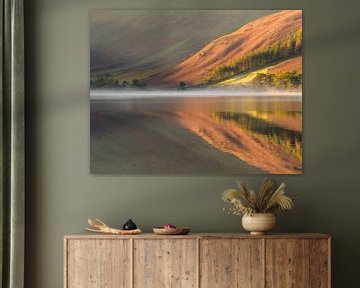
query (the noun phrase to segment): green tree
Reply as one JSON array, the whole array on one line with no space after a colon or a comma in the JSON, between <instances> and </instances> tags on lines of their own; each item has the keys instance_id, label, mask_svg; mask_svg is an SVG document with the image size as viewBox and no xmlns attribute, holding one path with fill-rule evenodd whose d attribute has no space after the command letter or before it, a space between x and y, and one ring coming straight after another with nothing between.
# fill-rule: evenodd
<instances>
[{"instance_id":1,"label":"green tree","mask_svg":"<svg viewBox=\"0 0 360 288\"><path fill-rule=\"evenodd\" d=\"M204 84L208 84L220 82L226 80L242 73L261 68L275 62L281 61L301 54L302 48L302 28L294 33L285 40L279 41L270 46L266 48L257 50L249 53L241 57L237 60L233 62L226 65L219 66L213 69L212 74L209 78L202 81Z\"/></svg>"},{"instance_id":2,"label":"green tree","mask_svg":"<svg viewBox=\"0 0 360 288\"><path fill-rule=\"evenodd\" d=\"M180 81L179 84L178 89L181 90L185 90L186 88L186 83L182 81Z\"/></svg>"},{"instance_id":3,"label":"green tree","mask_svg":"<svg viewBox=\"0 0 360 288\"><path fill-rule=\"evenodd\" d=\"M133 79L131 83L131 87L136 88L145 88L147 87L147 83L144 82L137 79Z\"/></svg>"},{"instance_id":4,"label":"green tree","mask_svg":"<svg viewBox=\"0 0 360 288\"><path fill-rule=\"evenodd\" d=\"M140 81L137 79L133 79L131 83L131 86L135 87L139 87L140 85Z\"/></svg>"}]
</instances>

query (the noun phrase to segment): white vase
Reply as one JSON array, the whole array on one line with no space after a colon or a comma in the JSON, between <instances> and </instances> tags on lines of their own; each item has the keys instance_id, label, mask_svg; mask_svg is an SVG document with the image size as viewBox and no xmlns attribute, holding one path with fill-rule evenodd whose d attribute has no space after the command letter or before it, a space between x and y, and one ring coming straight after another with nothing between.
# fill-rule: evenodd
<instances>
[{"instance_id":1,"label":"white vase","mask_svg":"<svg viewBox=\"0 0 360 288\"><path fill-rule=\"evenodd\" d=\"M249 231L251 235L262 235L275 228L276 224L276 218L274 214L270 213L254 213L256 214L248 215L243 215L242 220L242 225L245 230Z\"/></svg>"}]
</instances>

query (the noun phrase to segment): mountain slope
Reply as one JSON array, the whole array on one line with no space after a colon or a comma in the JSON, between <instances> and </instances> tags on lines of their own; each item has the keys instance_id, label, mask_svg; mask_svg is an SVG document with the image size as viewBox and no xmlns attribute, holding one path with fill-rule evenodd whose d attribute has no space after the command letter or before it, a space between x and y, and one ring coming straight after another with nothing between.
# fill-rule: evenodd
<instances>
[{"instance_id":1,"label":"mountain slope","mask_svg":"<svg viewBox=\"0 0 360 288\"><path fill-rule=\"evenodd\" d=\"M247 24L235 32L225 35L214 40L174 67L171 71L166 74L154 76L150 82L166 85L176 85L180 80L192 85L198 83L203 79L209 77L214 69L219 66L231 64L238 59L254 51L266 48L279 42L284 41L302 27L302 10L287 10L264 16Z\"/></svg>"},{"instance_id":2,"label":"mountain slope","mask_svg":"<svg viewBox=\"0 0 360 288\"><path fill-rule=\"evenodd\" d=\"M269 69L269 72L273 73L276 72L286 72L295 71L299 73L302 73L302 57L300 56L298 57L292 58L288 60L282 62L276 65L275 65Z\"/></svg>"},{"instance_id":3,"label":"mountain slope","mask_svg":"<svg viewBox=\"0 0 360 288\"><path fill-rule=\"evenodd\" d=\"M275 12L264 10L220 10L216 11L210 10L92 10L90 14L90 65L92 73L109 73L115 76L131 78L138 74L145 74L156 71L161 71L174 66L191 53L198 50L210 41L260 17Z\"/></svg>"},{"instance_id":4,"label":"mountain slope","mask_svg":"<svg viewBox=\"0 0 360 288\"><path fill-rule=\"evenodd\" d=\"M241 74L223 81L217 83L212 87L223 87L221 88L230 87L234 88L237 87L249 87L254 85L254 81L258 73L266 74L270 74L280 72L293 72L302 73L302 56L297 56L299 57L292 58L288 60L283 61L277 64L264 67L257 70L246 73Z\"/></svg>"}]
</instances>

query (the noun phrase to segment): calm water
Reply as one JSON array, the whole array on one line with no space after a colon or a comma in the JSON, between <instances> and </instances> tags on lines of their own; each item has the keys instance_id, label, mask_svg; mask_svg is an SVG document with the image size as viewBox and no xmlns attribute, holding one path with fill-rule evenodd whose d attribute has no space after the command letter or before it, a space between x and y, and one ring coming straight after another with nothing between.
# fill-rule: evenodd
<instances>
[{"instance_id":1,"label":"calm water","mask_svg":"<svg viewBox=\"0 0 360 288\"><path fill-rule=\"evenodd\" d=\"M163 171L161 164L171 169L172 156L167 156L167 151L175 152L181 154L196 153L200 162L193 166L187 162L185 166L193 173L207 172L205 167L201 169L201 157L208 161L213 157L218 161L224 154L224 160L219 167L227 172L235 169L234 173L238 174L242 172L240 168L225 169L226 162L238 161L255 168L259 171L280 174L300 174L302 169L302 105L301 96L259 96L253 97L243 96L227 97L220 97L147 98L139 99L107 100L91 100L91 156L94 163L93 167L102 167L108 172L113 168L114 173L137 173L136 166L142 163L144 167L149 167L159 172ZM151 147L150 151L158 163L155 167L145 153L140 157L142 150L132 158L129 154L134 152L126 146L135 147L139 141L145 141L147 147ZM115 157L127 159L130 169L114 162ZM196 142L196 150L188 147L195 140L204 145L204 149ZM155 147L161 145L164 141L168 144L157 151ZM214 171L209 172L222 174L224 171L217 171L214 163ZM209 147L216 152L215 156L208 152ZM184 130L183 134L174 130ZM131 161L137 161L133 166ZM226 157L234 159L230 161ZM125 149L116 148L120 146Z\"/></svg>"}]
</instances>

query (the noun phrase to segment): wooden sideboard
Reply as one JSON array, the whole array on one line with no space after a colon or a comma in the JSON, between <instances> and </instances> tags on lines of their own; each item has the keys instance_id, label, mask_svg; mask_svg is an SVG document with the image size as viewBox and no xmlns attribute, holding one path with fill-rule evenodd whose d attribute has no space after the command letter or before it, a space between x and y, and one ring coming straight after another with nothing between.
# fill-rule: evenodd
<instances>
[{"instance_id":1,"label":"wooden sideboard","mask_svg":"<svg viewBox=\"0 0 360 288\"><path fill-rule=\"evenodd\" d=\"M237 288L327 288L331 287L330 237L322 234L277 234L261 236L252 236L245 234L192 234L184 236L159 236L152 234L143 234L135 236L119 236L92 234L65 235L64 244L64 288L171 288L175 287L188 288Z\"/></svg>"}]
</instances>

